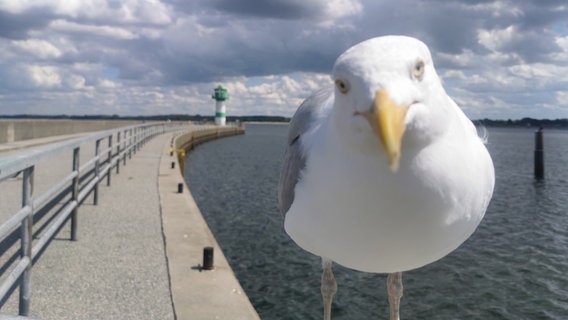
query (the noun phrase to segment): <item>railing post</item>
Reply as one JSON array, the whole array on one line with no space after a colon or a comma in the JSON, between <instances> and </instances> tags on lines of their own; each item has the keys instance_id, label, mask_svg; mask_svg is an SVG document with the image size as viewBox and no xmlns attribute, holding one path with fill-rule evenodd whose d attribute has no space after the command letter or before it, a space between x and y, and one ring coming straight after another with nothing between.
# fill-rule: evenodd
<instances>
[{"instance_id":1,"label":"railing post","mask_svg":"<svg viewBox=\"0 0 568 320\"><path fill-rule=\"evenodd\" d=\"M135 128L134 129L134 139L133 150L133 154L134 156L137 152L139 141L140 140L139 135L139 130L141 130L137 127Z\"/></svg>"},{"instance_id":2,"label":"railing post","mask_svg":"<svg viewBox=\"0 0 568 320\"><path fill-rule=\"evenodd\" d=\"M108 138L108 150L107 159L109 167L109 169L107 172L107 186L109 186L111 185L111 181L112 163L112 133Z\"/></svg>"},{"instance_id":3,"label":"railing post","mask_svg":"<svg viewBox=\"0 0 568 320\"><path fill-rule=\"evenodd\" d=\"M133 134L133 128L129 129L129 147L128 156L130 160L132 157L133 139L134 139Z\"/></svg>"},{"instance_id":4,"label":"railing post","mask_svg":"<svg viewBox=\"0 0 568 320\"><path fill-rule=\"evenodd\" d=\"M95 155L96 159L95 164L95 177L97 181L94 187L94 198L93 203L94 205L98 205L99 192L100 170L100 144L101 140L99 139L100 140L96 140L95 147Z\"/></svg>"},{"instance_id":5,"label":"railing post","mask_svg":"<svg viewBox=\"0 0 568 320\"><path fill-rule=\"evenodd\" d=\"M143 134L144 132L143 128L137 128L137 135L138 133L137 140L137 146L136 151L138 152L141 148L143 141Z\"/></svg>"},{"instance_id":6,"label":"railing post","mask_svg":"<svg viewBox=\"0 0 568 320\"><path fill-rule=\"evenodd\" d=\"M76 202L76 206L71 213L71 240L76 242L77 238L77 221L79 202L78 198L79 194L79 182L80 178L79 165L79 154L81 148L77 147L73 149L73 163L72 168L76 175L73 179L72 184L72 198L71 200Z\"/></svg>"},{"instance_id":7,"label":"railing post","mask_svg":"<svg viewBox=\"0 0 568 320\"><path fill-rule=\"evenodd\" d=\"M33 208L32 209L26 218L22 220L21 229L21 258L29 258L29 263L22 275L19 292L20 292L19 303L19 315L24 316L28 316L29 314L31 295L31 288L30 283L31 279L32 257L32 242ZM34 166L30 166L24 170L23 175L22 198L22 207L32 206L33 183L34 171Z\"/></svg>"},{"instance_id":8,"label":"railing post","mask_svg":"<svg viewBox=\"0 0 568 320\"><path fill-rule=\"evenodd\" d=\"M124 146L123 150L127 150L128 146L127 131L128 130L124 130ZM126 151L123 156L123 166L127 165L126 164Z\"/></svg>"},{"instance_id":9,"label":"railing post","mask_svg":"<svg viewBox=\"0 0 568 320\"><path fill-rule=\"evenodd\" d=\"M133 152L135 156L138 146L138 128L136 128L138 127L134 128L134 139Z\"/></svg>"},{"instance_id":10,"label":"railing post","mask_svg":"<svg viewBox=\"0 0 568 320\"><path fill-rule=\"evenodd\" d=\"M120 130L117 134L117 153L116 157L117 157L116 169L116 173L119 174L120 170L120 153L121 147L120 149L121 141L121 134Z\"/></svg>"}]
</instances>

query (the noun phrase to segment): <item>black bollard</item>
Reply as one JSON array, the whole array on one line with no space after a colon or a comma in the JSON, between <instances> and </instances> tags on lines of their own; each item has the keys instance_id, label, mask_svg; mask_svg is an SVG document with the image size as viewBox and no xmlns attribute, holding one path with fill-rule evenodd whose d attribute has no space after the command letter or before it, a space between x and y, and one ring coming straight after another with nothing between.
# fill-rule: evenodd
<instances>
[{"instance_id":1,"label":"black bollard","mask_svg":"<svg viewBox=\"0 0 568 320\"><path fill-rule=\"evenodd\" d=\"M183 183L178 183L178 193L183 193Z\"/></svg>"},{"instance_id":2,"label":"black bollard","mask_svg":"<svg viewBox=\"0 0 568 320\"><path fill-rule=\"evenodd\" d=\"M535 179L541 180L544 179L544 154L543 133L543 129L541 126L538 131L535 132L535 139L534 162L534 173Z\"/></svg>"},{"instance_id":3,"label":"black bollard","mask_svg":"<svg viewBox=\"0 0 568 320\"><path fill-rule=\"evenodd\" d=\"M203 250L203 264L202 269L205 270L211 270L215 267L214 266L213 260L214 261L213 255L214 257L214 252L213 247L205 247Z\"/></svg>"},{"instance_id":4,"label":"black bollard","mask_svg":"<svg viewBox=\"0 0 568 320\"><path fill-rule=\"evenodd\" d=\"M175 162L171 162L171 169L174 169L175 167Z\"/></svg>"}]
</instances>

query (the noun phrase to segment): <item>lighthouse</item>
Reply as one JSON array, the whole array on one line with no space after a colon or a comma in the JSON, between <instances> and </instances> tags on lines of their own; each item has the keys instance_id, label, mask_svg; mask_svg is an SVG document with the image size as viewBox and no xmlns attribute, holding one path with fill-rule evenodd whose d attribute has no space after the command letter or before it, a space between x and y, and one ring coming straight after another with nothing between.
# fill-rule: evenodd
<instances>
[{"instance_id":1,"label":"lighthouse","mask_svg":"<svg viewBox=\"0 0 568 320\"><path fill-rule=\"evenodd\" d=\"M214 89L214 93L211 98L216 100L216 101L215 124L219 126L225 126L226 120L226 109L225 102L228 98L228 94L227 89L220 85Z\"/></svg>"}]
</instances>

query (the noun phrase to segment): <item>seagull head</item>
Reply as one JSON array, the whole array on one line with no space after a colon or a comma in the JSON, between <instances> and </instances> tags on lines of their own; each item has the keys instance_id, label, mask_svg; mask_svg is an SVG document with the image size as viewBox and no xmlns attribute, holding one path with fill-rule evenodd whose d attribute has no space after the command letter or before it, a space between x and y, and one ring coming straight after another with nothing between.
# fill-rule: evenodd
<instances>
[{"instance_id":1,"label":"seagull head","mask_svg":"<svg viewBox=\"0 0 568 320\"><path fill-rule=\"evenodd\" d=\"M427 144L444 130L447 125L446 121L447 107L449 98L445 92L436 73L429 50L424 43L414 38L403 36L384 36L370 39L353 46L341 55L335 62L332 74L335 87L333 112L335 125L346 144L364 153L373 152L381 148L388 160L388 165L391 171L396 172L399 168L400 157L405 148L416 147Z\"/></svg>"}]
</instances>

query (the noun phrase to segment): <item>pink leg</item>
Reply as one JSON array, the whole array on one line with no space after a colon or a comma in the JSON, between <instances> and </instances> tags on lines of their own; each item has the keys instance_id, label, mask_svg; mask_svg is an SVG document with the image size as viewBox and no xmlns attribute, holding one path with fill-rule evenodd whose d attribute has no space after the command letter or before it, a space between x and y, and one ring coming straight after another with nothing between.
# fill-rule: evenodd
<instances>
[{"instance_id":1,"label":"pink leg","mask_svg":"<svg viewBox=\"0 0 568 320\"><path fill-rule=\"evenodd\" d=\"M337 285L332 271L332 267L333 261L323 258L322 259L322 266L323 270L322 277L321 292L323 300L324 314L324 320L331 320L331 309L333 297L337 291Z\"/></svg>"},{"instance_id":2,"label":"pink leg","mask_svg":"<svg viewBox=\"0 0 568 320\"><path fill-rule=\"evenodd\" d=\"M387 284L388 298L390 310L390 320L400 320L399 311L400 304L400 300L403 294L402 276L402 272L389 273L387 279Z\"/></svg>"}]
</instances>

